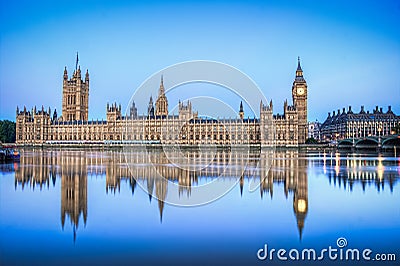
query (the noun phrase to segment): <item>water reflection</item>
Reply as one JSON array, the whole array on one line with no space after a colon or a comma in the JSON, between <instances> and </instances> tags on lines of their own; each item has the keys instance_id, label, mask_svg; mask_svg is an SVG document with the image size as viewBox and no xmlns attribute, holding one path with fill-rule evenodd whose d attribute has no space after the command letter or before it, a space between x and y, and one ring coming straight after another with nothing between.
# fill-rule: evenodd
<instances>
[{"instance_id":1,"label":"water reflection","mask_svg":"<svg viewBox=\"0 0 400 266\"><path fill-rule=\"evenodd\" d=\"M184 156L190 159L190 163L183 167L176 167L169 159L179 155L162 153L158 151L138 152L130 152L127 165L124 152L119 151L81 151L27 150L21 152L20 164L15 166L15 189L28 187L33 190L49 189L56 186L56 181L61 180L61 227L64 228L65 221L69 220L73 228L75 242L80 220L85 226L88 218L88 176L105 176L105 193L119 194L121 187L121 181L127 181L133 195L139 184L146 190L150 201L154 198L158 201L159 218L162 223L165 202L168 196L187 198L192 197L192 188L214 179L225 179L221 182L239 183L238 188L242 197L247 184L253 178L258 179L260 183L259 190L261 200L268 194L272 199L274 194L274 187L284 187L283 192L287 199L292 193L293 209L296 220L300 240L302 235L309 209L308 194L308 177L309 169L321 169L322 173L336 186L353 189L355 182L361 182L364 191L367 184L374 183L378 190L383 189L386 182L389 186L391 191L399 176L398 159L389 160L379 157L363 157L351 155L345 156L339 154L327 153L318 154L314 156L300 153L296 150L275 151L274 160L270 161L269 155L263 152L247 154L238 152L226 151L201 152L197 151L185 151ZM178 190L171 190L171 184L178 184Z\"/></svg>"},{"instance_id":2,"label":"water reflection","mask_svg":"<svg viewBox=\"0 0 400 266\"><path fill-rule=\"evenodd\" d=\"M385 157L381 155L377 156L363 156L358 154L342 155L338 153L333 153L327 154L326 153L322 154L322 161L318 160L312 163L319 167L322 163L324 174L329 178L329 182L344 188L352 191L355 183L360 183L362 187L363 191L365 191L367 185L374 185L378 191L383 190L385 186L385 184L389 186L390 191L393 192L394 185L400 175L400 162L399 158L389 156Z\"/></svg>"},{"instance_id":3,"label":"water reflection","mask_svg":"<svg viewBox=\"0 0 400 266\"><path fill-rule=\"evenodd\" d=\"M79 223L79 218L82 214L84 223L86 226L87 216L87 169L85 164L80 162L84 161L83 158L77 158L76 160L66 157L67 162L61 164L61 222L63 230L64 227L66 216L69 217L70 221L73 226L74 242L76 239L76 231L78 227Z\"/></svg>"}]
</instances>

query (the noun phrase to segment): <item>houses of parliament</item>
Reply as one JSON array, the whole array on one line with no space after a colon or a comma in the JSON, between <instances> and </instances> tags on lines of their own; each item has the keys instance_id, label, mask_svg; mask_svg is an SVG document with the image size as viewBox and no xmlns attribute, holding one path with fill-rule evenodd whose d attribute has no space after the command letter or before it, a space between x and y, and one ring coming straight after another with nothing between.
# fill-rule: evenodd
<instances>
[{"instance_id":1,"label":"houses of parliament","mask_svg":"<svg viewBox=\"0 0 400 266\"><path fill-rule=\"evenodd\" d=\"M199 117L197 112L192 111L192 102L179 102L179 110L178 115L171 115L168 111L168 100L165 93L163 78L162 76L155 105L151 96L147 108L147 115L139 116L134 101L124 117L121 112L121 105L113 104L107 104L106 120L89 120L89 101L90 79L88 70L82 75L78 60L73 74L70 78L66 67L64 71L63 80L62 115L58 115L56 109L52 114L50 107L47 111L43 106L39 110L35 107L29 110L25 107L21 110L17 107L16 114L16 144L21 145L88 144L130 144L145 143L149 144L208 145L241 145L295 147L306 142L307 134L307 86L299 60L292 88L292 106L285 100L283 108L283 114L273 114L273 105L272 100L268 103L260 102L260 110L259 117L245 118L243 103L240 104L237 118L219 119L220 120Z\"/></svg>"}]
</instances>

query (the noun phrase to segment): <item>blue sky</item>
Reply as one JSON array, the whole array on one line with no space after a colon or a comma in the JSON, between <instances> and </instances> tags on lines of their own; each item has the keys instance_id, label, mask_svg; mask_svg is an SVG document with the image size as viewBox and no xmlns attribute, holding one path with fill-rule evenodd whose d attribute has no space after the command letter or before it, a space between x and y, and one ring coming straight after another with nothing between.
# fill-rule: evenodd
<instances>
[{"instance_id":1,"label":"blue sky","mask_svg":"<svg viewBox=\"0 0 400 266\"><path fill-rule=\"evenodd\" d=\"M90 94L89 119L105 118L106 102L119 102L125 108L136 88L152 74L170 65L189 60L211 60L229 64L250 76L260 87L268 99L272 98L274 102L274 113L282 112L283 101L287 98L291 100L291 88L297 64L297 56L301 57L304 74L309 86L309 120L324 120L328 112L352 105L354 111L359 111L361 104L370 110L378 105L386 109L390 104L396 113L400 112L400 1L255 1L138 1L0 1L0 119L15 120L15 107L26 105L29 109L35 105L56 108L61 115L62 78L64 66L72 73L75 63L76 51L79 51L81 69L89 69L91 81ZM139 103L139 112L144 111L145 103ZM167 88L169 77L164 77ZM233 100L232 105L240 105Z\"/></svg>"}]
</instances>

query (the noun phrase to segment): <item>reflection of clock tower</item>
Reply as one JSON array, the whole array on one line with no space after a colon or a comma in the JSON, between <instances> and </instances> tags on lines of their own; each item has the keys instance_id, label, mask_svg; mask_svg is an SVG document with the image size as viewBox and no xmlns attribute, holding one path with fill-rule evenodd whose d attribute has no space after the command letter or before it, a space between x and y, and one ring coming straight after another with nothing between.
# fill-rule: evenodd
<instances>
[{"instance_id":1,"label":"reflection of clock tower","mask_svg":"<svg viewBox=\"0 0 400 266\"><path fill-rule=\"evenodd\" d=\"M307 84L303 76L303 72L300 65L300 58L298 58L298 68L297 66L295 81L293 82L292 91L293 103L298 113L298 132L299 130L298 139L298 143L301 144L305 143L308 134L307 119Z\"/></svg>"}]
</instances>

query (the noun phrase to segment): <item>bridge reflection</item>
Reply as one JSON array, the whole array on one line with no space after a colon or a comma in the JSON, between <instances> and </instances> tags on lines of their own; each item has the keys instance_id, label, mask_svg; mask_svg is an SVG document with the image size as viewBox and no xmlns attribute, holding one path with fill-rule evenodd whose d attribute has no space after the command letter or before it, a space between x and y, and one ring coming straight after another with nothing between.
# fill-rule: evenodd
<instances>
[{"instance_id":1,"label":"bridge reflection","mask_svg":"<svg viewBox=\"0 0 400 266\"><path fill-rule=\"evenodd\" d=\"M309 162L313 164L317 163L322 164L324 173L328 177L330 184L336 185L345 189L349 188L351 192L355 184L360 183L363 191L365 191L367 185L374 185L377 190L379 191L384 189L385 185L389 187L390 191L393 192L394 183L398 182L398 178L400 175L400 160L395 157L392 158L379 156L377 157L353 154L332 153L321 153L322 160L316 160Z\"/></svg>"}]
</instances>

